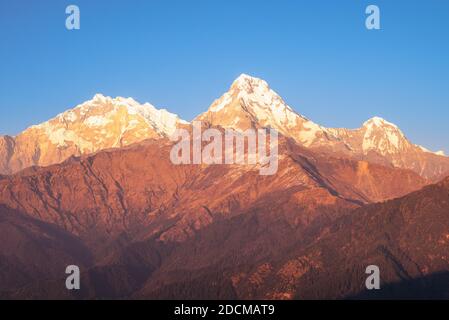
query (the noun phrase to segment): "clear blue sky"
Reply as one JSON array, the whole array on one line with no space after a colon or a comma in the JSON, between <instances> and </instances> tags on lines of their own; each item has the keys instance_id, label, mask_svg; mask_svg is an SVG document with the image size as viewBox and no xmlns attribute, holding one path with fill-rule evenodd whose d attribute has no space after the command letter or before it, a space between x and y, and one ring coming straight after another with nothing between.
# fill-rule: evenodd
<instances>
[{"instance_id":1,"label":"clear blue sky","mask_svg":"<svg viewBox=\"0 0 449 320\"><path fill-rule=\"evenodd\" d=\"M158 107L165 107L188 120L206 109L212 101L223 93L241 72L264 78L297 111L322 125L354 128L375 114L399 125L410 139L431 149L449 151L449 0L370 1L358 0L323 1L273 0L185 0L111 1L93 0L52 1L0 0L0 134L15 134L33 124L39 123L90 98L97 92L112 96L131 96L142 102L147 101ZM365 9L368 4L377 4L381 10L381 31L368 31L365 27ZM79 5L81 12L81 30L69 31L65 29L65 7L70 4Z\"/></svg>"}]
</instances>

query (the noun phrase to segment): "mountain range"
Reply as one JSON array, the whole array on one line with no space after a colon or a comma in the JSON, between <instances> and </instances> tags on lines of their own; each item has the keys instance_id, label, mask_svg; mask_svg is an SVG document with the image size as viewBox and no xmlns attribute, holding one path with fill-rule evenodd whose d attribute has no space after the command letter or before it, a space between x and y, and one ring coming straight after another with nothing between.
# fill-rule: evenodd
<instances>
[{"instance_id":1,"label":"mountain range","mask_svg":"<svg viewBox=\"0 0 449 320\"><path fill-rule=\"evenodd\" d=\"M394 167L413 170L422 176L436 182L449 174L449 159L441 152L434 153L421 146L411 143L397 126L379 117L374 117L365 122L360 129L323 128L296 112L275 92L263 80L243 74L235 80L228 91L213 103L207 111L194 119L215 126L240 130L269 127L274 128L287 137L293 138L298 144L327 153ZM92 153L105 149L125 146L151 138L169 137L179 127L188 126L189 122L183 120L164 109L159 110L148 103L140 104L131 98L112 98L97 94L94 98L41 124L30 127L15 137L7 136L0 136L0 173L7 174L13 173L34 165L43 166L61 162L69 157Z\"/></svg>"},{"instance_id":2,"label":"mountain range","mask_svg":"<svg viewBox=\"0 0 449 320\"><path fill-rule=\"evenodd\" d=\"M325 128L298 114L262 80L242 74L224 95L215 101L206 112L193 119L220 130L231 128L243 131L250 128L275 128L279 133L279 162L277 174L260 176L256 165L174 165L170 160L171 136L177 128L190 128L190 123L165 110L159 110L149 104L141 104L130 98L112 98L97 94L94 98L42 124L31 127L15 137L3 136L0 140L0 237L0 298L54 298L81 299L108 298L233 299L376 298L427 297L448 298L449 242L449 157L431 152L409 141L397 126L377 117L368 120L358 129ZM382 290L376 293L364 291L365 266L375 263L382 269ZM82 290L70 292L64 288L65 266L71 264L81 266Z\"/></svg>"}]
</instances>

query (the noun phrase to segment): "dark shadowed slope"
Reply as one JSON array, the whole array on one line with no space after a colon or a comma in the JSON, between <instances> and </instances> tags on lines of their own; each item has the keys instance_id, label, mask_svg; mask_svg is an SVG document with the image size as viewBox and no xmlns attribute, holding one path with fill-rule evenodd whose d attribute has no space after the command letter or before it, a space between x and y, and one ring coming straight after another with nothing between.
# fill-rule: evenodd
<instances>
[{"instance_id":1,"label":"dark shadowed slope","mask_svg":"<svg viewBox=\"0 0 449 320\"><path fill-rule=\"evenodd\" d=\"M91 265L92 261L90 253L79 239L57 226L40 221L25 215L18 211L0 205L0 233L1 237L0 246L0 297L4 298L24 287L35 285L36 282L65 277L65 270L68 265L75 264L82 268ZM63 280L59 285L64 286Z\"/></svg>"},{"instance_id":2,"label":"dark shadowed slope","mask_svg":"<svg viewBox=\"0 0 449 320\"><path fill-rule=\"evenodd\" d=\"M268 219L269 213L273 208L259 209L251 214L231 220L227 224L213 225L199 233L195 240L176 250L137 296L156 298L205 298L205 294L212 298L271 298L280 299L363 298L448 298L449 286L447 274L449 270L449 178L440 183L425 188L402 198L360 208L349 213L336 222L309 228L300 238L282 219ZM368 265L378 265L381 273L381 291L364 292L366 277L365 270Z\"/></svg>"}]
</instances>

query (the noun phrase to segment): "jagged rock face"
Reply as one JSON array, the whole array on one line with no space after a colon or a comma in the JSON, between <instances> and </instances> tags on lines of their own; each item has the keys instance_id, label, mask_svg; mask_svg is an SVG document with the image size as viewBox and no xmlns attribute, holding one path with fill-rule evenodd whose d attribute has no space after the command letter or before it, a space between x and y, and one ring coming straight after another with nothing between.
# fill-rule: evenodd
<instances>
[{"instance_id":1,"label":"jagged rock face","mask_svg":"<svg viewBox=\"0 0 449 320\"><path fill-rule=\"evenodd\" d=\"M126 146L149 138L166 137L173 133L178 126L187 123L165 110L158 110L148 103L142 105L130 98L125 99L120 97L114 99L97 94L93 99L61 114L47 122L29 128L14 138L6 136L0 138L0 173L13 173L33 165L44 166L61 162L72 156L92 153L100 150Z\"/></svg>"}]
</instances>

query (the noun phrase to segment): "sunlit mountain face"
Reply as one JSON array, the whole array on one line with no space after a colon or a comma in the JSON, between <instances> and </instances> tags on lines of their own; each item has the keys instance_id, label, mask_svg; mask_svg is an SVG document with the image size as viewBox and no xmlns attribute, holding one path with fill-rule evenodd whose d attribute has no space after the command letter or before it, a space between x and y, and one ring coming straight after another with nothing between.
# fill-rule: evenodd
<instances>
[{"instance_id":1,"label":"sunlit mountain face","mask_svg":"<svg viewBox=\"0 0 449 320\"><path fill-rule=\"evenodd\" d=\"M203 299L281 299L449 297L447 282L449 269L449 207L449 158L412 143L397 126L379 117L370 118L358 129L326 128L303 116L290 106L263 80L243 74L236 79L227 91L191 122L184 121L174 114L146 103L142 104L131 98L111 98L100 94L44 123L33 126L14 137L0 136L0 298L29 298L100 299L104 298ZM208 164L204 163L175 164L171 159L173 147L180 142L173 138L182 130L190 135L196 122L218 134L233 130L239 134L258 129L275 130L278 134L275 174L261 175L259 163ZM365 267L376 264L382 271L382 296L374 295L365 288ZM81 290L68 291L63 285L66 265L77 265L84 276ZM244 158L250 158L250 147L242 150Z\"/></svg>"},{"instance_id":2,"label":"sunlit mountain face","mask_svg":"<svg viewBox=\"0 0 449 320\"><path fill-rule=\"evenodd\" d=\"M283 100L264 80L242 74L232 84L228 91L212 103L208 110L194 119L208 125L234 129L242 132L250 128L273 128L286 137L291 138L300 146L337 156L359 160L364 160L382 165L411 170L432 181L437 181L449 174L449 158L440 152L434 153L424 147L411 143L397 126L379 117L374 117L368 120L358 129L326 128L315 123L298 113ZM0 136L0 173L13 173L34 165L44 166L61 162L72 156L84 155L111 148L119 148L151 138L156 139L169 138L177 128L189 127L190 123L164 109L158 109L148 103L141 104L131 98L112 98L97 94L94 98L60 114L47 122L30 127L15 137Z\"/></svg>"}]
</instances>

